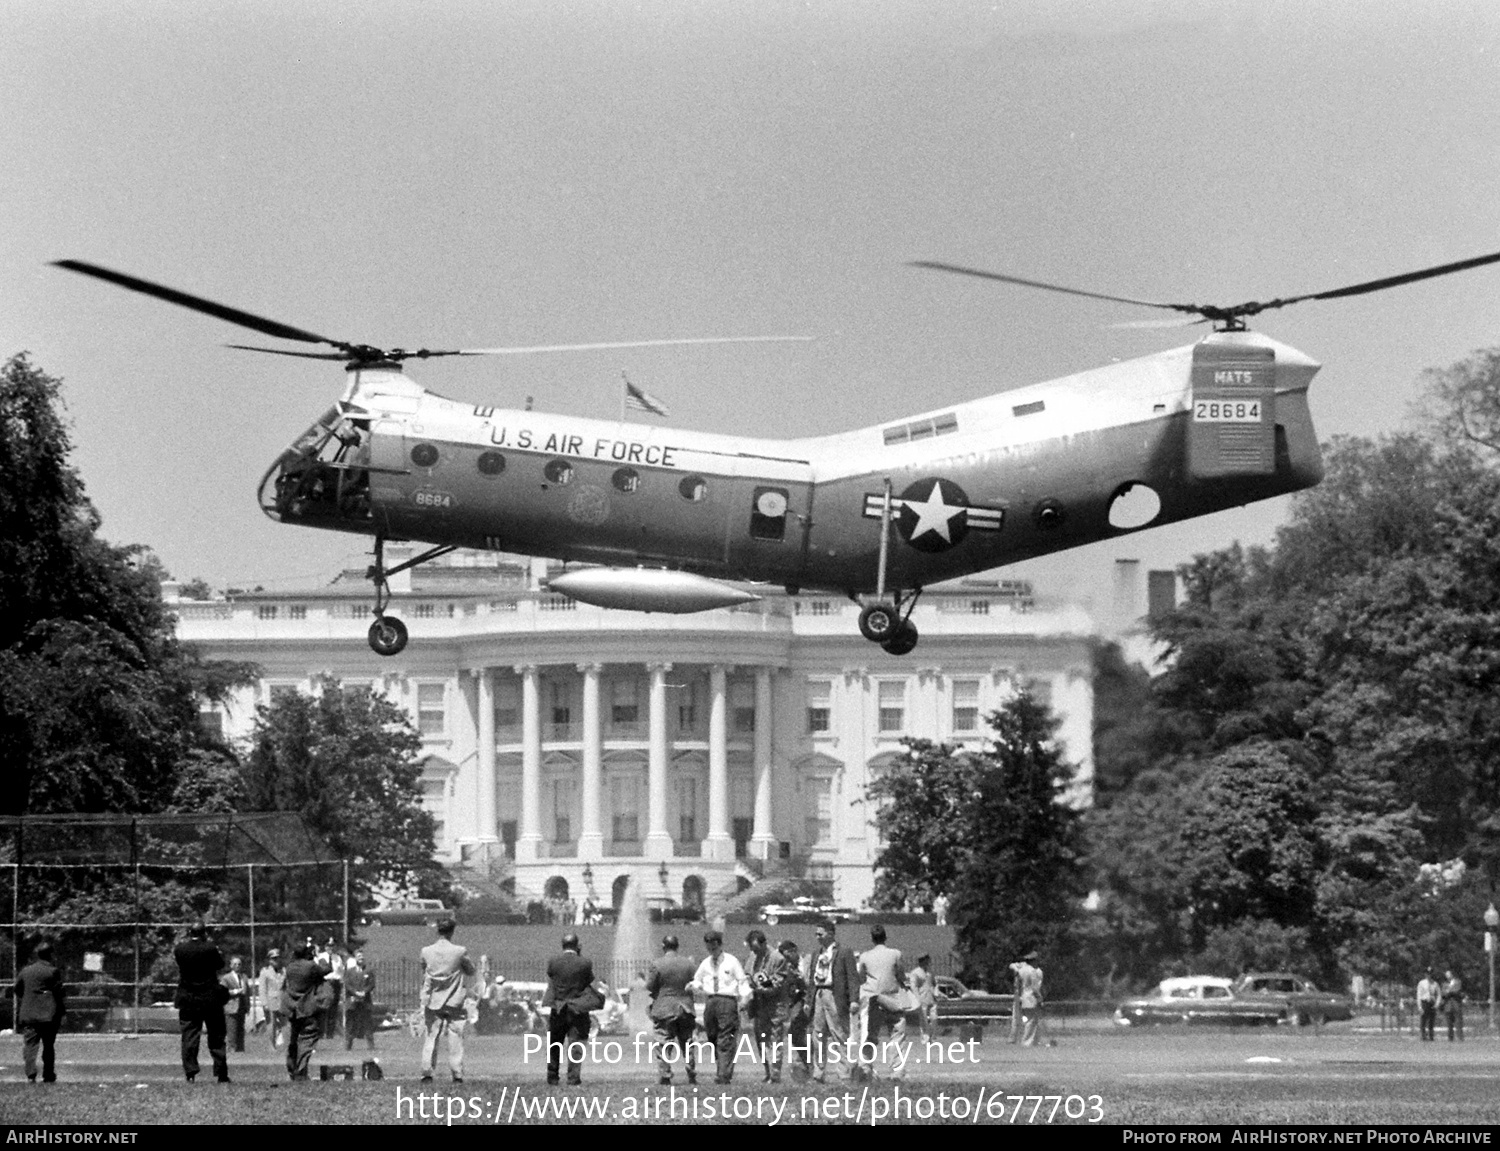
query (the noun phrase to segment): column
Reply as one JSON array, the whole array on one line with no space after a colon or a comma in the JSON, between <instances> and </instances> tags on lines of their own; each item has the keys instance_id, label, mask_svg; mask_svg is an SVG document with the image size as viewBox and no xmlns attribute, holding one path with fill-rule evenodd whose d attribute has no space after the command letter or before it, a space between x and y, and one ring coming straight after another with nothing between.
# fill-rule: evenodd
<instances>
[{"instance_id":1,"label":"column","mask_svg":"<svg viewBox=\"0 0 1500 1151\"><path fill-rule=\"evenodd\" d=\"M730 830L728 810L727 745L727 668L723 665L712 665L710 673L709 750L709 819L708 836L703 840L702 854L705 859L728 861L734 859L734 845Z\"/></svg>"},{"instance_id":2,"label":"column","mask_svg":"<svg viewBox=\"0 0 1500 1151\"><path fill-rule=\"evenodd\" d=\"M478 841L481 845L498 843L497 824L497 784L495 760L494 692L493 668L485 667L472 671L476 681L477 715L477 766L478 776L477 803Z\"/></svg>"},{"instance_id":3,"label":"column","mask_svg":"<svg viewBox=\"0 0 1500 1151\"><path fill-rule=\"evenodd\" d=\"M772 668L760 667L756 673L754 752L755 787L754 796L754 818L750 852L752 857L766 860L775 858L778 853L778 843L772 828L773 797L772 792Z\"/></svg>"},{"instance_id":4,"label":"column","mask_svg":"<svg viewBox=\"0 0 1500 1151\"><path fill-rule=\"evenodd\" d=\"M522 788L521 819L516 850L517 861L534 861L540 858L542 841L540 814L541 770L541 737L538 669L536 664L516 665L515 671L522 676Z\"/></svg>"},{"instance_id":5,"label":"column","mask_svg":"<svg viewBox=\"0 0 1500 1151\"><path fill-rule=\"evenodd\" d=\"M601 813L602 781L602 736L600 702L600 674L603 666L598 663L583 663L576 666L583 676L582 695L582 734L581 827L578 842L578 856L581 860L602 859L604 854Z\"/></svg>"},{"instance_id":6,"label":"column","mask_svg":"<svg viewBox=\"0 0 1500 1151\"><path fill-rule=\"evenodd\" d=\"M666 674L673 665L669 663L650 663L648 786L648 831L642 848L646 857L665 860L673 855L674 849L667 821L668 785L668 758L666 696Z\"/></svg>"}]
</instances>

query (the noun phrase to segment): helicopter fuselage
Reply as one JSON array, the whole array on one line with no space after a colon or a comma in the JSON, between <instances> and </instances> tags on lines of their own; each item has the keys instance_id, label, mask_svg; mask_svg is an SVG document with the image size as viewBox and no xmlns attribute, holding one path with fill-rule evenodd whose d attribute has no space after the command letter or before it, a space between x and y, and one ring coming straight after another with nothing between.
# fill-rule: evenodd
<instances>
[{"instance_id":1,"label":"helicopter fuselage","mask_svg":"<svg viewBox=\"0 0 1500 1151\"><path fill-rule=\"evenodd\" d=\"M1318 365L1298 351L1252 332L1220 332L1192 345L837 435L771 440L461 403L426 391L390 362L354 366L344 398L275 462L261 484L261 507L281 522L443 545L482 548L608 566L676 569L730 581L754 581L863 594L882 586L908 589L1304 489L1320 481L1323 465L1305 394ZM1147 512L1120 515L1127 495Z\"/></svg>"}]
</instances>

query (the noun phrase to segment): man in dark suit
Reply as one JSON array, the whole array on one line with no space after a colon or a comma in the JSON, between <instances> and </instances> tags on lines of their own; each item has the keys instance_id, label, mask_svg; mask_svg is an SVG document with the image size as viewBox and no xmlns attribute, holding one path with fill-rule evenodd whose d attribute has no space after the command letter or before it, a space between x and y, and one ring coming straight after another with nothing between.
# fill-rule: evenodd
<instances>
[{"instance_id":1,"label":"man in dark suit","mask_svg":"<svg viewBox=\"0 0 1500 1151\"><path fill-rule=\"evenodd\" d=\"M844 1077L853 1077L854 1068L849 1059L850 1004L857 1001L859 985L856 956L852 950L842 947L835 938L836 926L830 918L816 928L818 948L808 961L807 981L813 1007L812 1036L813 1040L814 1080L824 1082L828 1062L845 1064ZM830 1038L838 1053L830 1060L827 1042Z\"/></svg>"},{"instance_id":2,"label":"man in dark suit","mask_svg":"<svg viewBox=\"0 0 1500 1151\"><path fill-rule=\"evenodd\" d=\"M687 1080L690 1085L696 1083L695 1051L692 1042L696 1024L693 993L688 986L694 978L696 966L690 959L678 955L679 942L676 936L669 934L662 939L663 955L651 966L646 989L652 1000L650 1015L656 1035L660 1084L667 1085L672 1082L674 1061L680 1052L685 1056Z\"/></svg>"},{"instance_id":3,"label":"man in dark suit","mask_svg":"<svg viewBox=\"0 0 1500 1151\"><path fill-rule=\"evenodd\" d=\"M562 939L562 954L550 960L547 967L548 985L542 1003L550 1008L547 1084L559 1084L560 1063L566 1047L568 1058L567 1081L569 1085L581 1085L581 1062L572 1057L585 1051L591 1023L590 1011L599 997L593 989L595 978L591 962L581 957L581 947L577 935L569 932ZM584 1045L580 1048L568 1046L573 1043Z\"/></svg>"},{"instance_id":4,"label":"man in dark suit","mask_svg":"<svg viewBox=\"0 0 1500 1151\"><path fill-rule=\"evenodd\" d=\"M227 1032L224 1009L229 993L219 978L226 965L220 950L207 939L207 928L201 920L190 926L188 939L175 949L174 955L179 971L179 985L174 1002L179 1014L182 1065L187 1081L194 1081L199 1071L198 1056L201 1036L206 1027L216 1081L228 1084L226 1045Z\"/></svg>"},{"instance_id":5,"label":"man in dark suit","mask_svg":"<svg viewBox=\"0 0 1500 1151\"><path fill-rule=\"evenodd\" d=\"M294 951L293 961L286 968L282 996L282 1010L288 1021L289 1031L286 1064L290 1080L308 1080L310 1060L324 1029L324 1017L331 998L321 990L329 969L314 960L311 943L305 943Z\"/></svg>"},{"instance_id":6,"label":"man in dark suit","mask_svg":"<svg viewBox=\"0 0 1500 1151\"><path fill-rule=\"evenodd\" d=\"M35 945L32 961L18 973L14 988L19 1005L16 1023L23 1036L23 1060L27 1080L35 1083L37 1076L37 1055L40 1048L42 1083L55 1083L55 1040L65 1009L65 990L60 970L54 965L52 944L45 940Z\"/></svg>"}]
</instances>

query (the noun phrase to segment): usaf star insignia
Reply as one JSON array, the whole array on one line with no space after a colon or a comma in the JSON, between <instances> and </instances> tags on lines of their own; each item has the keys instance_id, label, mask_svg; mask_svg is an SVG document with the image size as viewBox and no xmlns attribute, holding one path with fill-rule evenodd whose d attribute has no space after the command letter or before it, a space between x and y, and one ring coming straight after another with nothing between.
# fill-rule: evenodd
<instances>
[{"instance_id":1,"label":"usaf star insignia","mask_svg":"<svg viewBox=\"0 0 1500 1151\"><path fill-rule=\"evenodd\" d=\"M945 551L961 543L970 530L998 532L1002 527L1004 512L1002 508L971 505L964 491L956 483L940 478L924 478L910 485L897 496L891 497L891 514L901 538L917 550L930 553ZM881 519L884 493L866 493L862 514L867 518Z\"/></svg>"}]
</instances>

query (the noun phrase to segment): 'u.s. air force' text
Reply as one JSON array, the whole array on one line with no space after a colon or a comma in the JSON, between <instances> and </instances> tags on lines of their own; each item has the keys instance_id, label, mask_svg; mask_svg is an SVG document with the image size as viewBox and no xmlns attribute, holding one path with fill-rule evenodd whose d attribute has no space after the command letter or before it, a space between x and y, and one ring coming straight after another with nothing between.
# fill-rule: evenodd
<instances>
[{"instance_id":1,"label":"'u.s. air force' text","mask_svg":"<svg viewBox=\"0 0 1500 1151\"><path fill-rule=\"evenodd\" d=\"M1226 1141L1235 1144L1361 1144L1376 1145L1403 1144L1491 1144L1491 1132L1444 1129L1393 1130L1369 1128L1363 1130L1335 1131L1308 1131L1265 1129L1233 1130ZM1223 1131L1173 1131L1135 1130L1127 1128L1122 1133L1122 1141L1127 1144L1218 1144L1226 1142Z\"/></svg>"}]
</instances>

